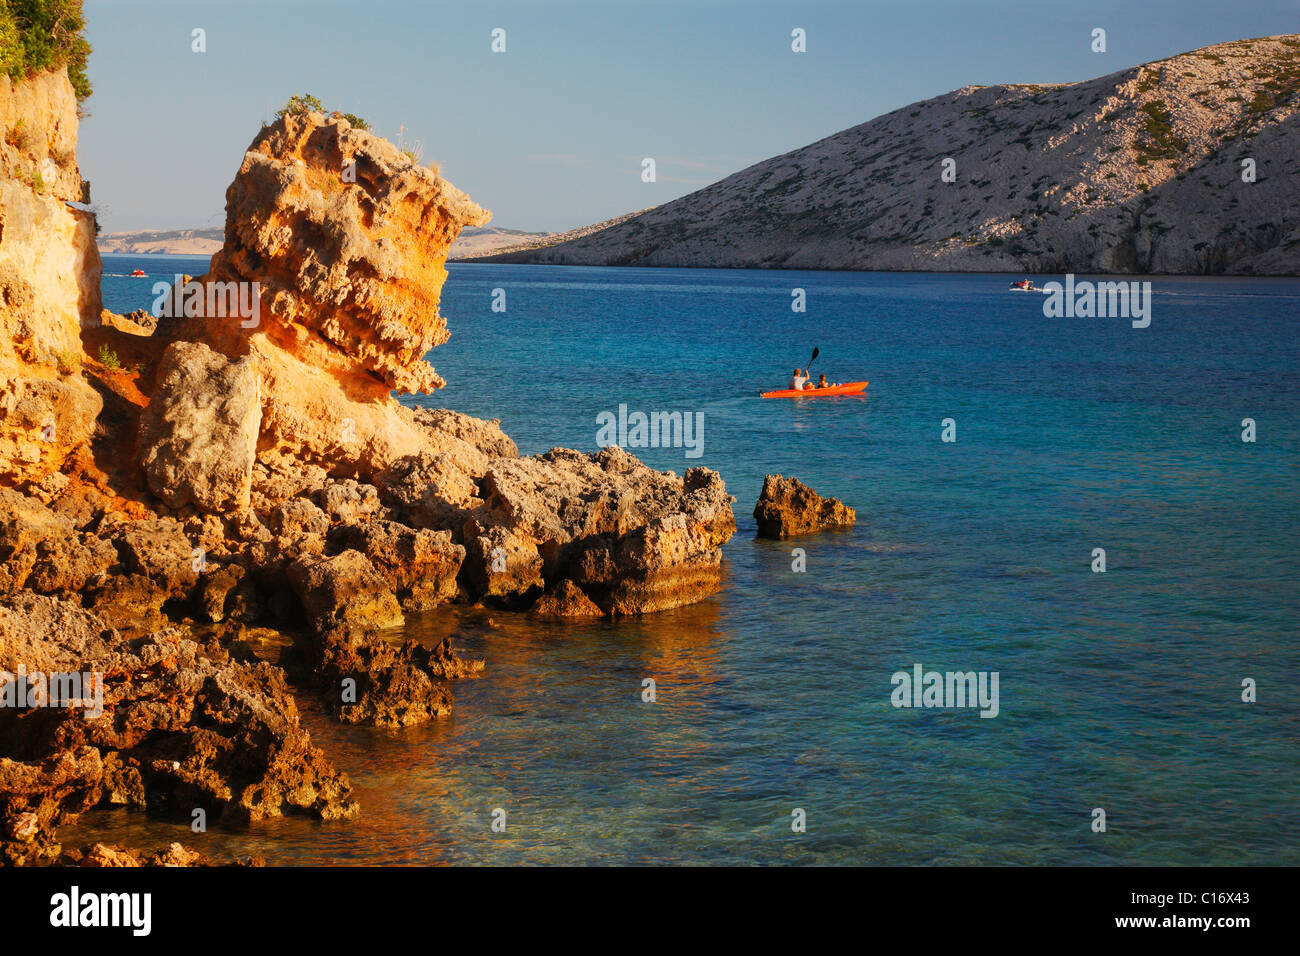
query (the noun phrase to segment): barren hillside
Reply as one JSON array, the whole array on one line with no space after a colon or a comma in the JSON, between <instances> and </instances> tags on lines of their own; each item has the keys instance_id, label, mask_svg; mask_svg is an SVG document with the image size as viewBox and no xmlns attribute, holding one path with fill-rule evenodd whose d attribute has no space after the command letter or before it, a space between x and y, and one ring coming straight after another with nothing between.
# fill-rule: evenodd
<instances>
[{"instance_id":1,"label":"barren hillside","mask_svg":"<svg viewBox=\"0 0 1300 956\"><path fill-rule=\"evenodd\" d=\"M761 163L680 199L586 231L586 235L491 257L497 261L585 264L888 270L1300 274L1300 118L1300 36L1291 35L1223 43L1076 84L967 87L901 109ZM955 182L941 179L945 157L955 161ZM1254 160L1254 182L1244 180L1244 160Z\"/></svg>"}]
</instances>

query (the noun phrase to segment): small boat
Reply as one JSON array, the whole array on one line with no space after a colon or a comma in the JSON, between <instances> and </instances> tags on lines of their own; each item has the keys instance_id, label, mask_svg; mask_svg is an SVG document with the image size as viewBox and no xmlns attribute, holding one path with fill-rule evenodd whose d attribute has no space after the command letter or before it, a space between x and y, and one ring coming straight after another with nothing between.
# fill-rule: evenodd
<instances>
[{"instance_id":1,"label":"small boat","mask_svg":"<svg viewBox=\"0 0 1300 956\"><path fill-rule=\"evenodd\" d=\"M784 389L761 393L760 398L807 398L826 397L857 394L863 392L869 384L867 381L862 381L832 385L824 388L809 388L800 390L792 389Z\"/></svg>"},{"instance_id":2,"label":"small boat","mask_svg":"<svg viewBox=\"0 0 1300 956\"><path fill-rule=\"evenodd\" d=\"M130 274L132 278L133 277L147 277L147 273L140 269L136 269Z\"/></svg>"},{"instance_id":3,"label":"small boat","mask_svg":"<svg viewBox=\"0 0 1300 956\"><path fill-rule=\"evenodd\" d=\"M1035 286L1032 279L1025 279L1010 283L1009 291L1030 292L1043 292L1044 290L1039 287Z\"/></svg>"}]
</instances>

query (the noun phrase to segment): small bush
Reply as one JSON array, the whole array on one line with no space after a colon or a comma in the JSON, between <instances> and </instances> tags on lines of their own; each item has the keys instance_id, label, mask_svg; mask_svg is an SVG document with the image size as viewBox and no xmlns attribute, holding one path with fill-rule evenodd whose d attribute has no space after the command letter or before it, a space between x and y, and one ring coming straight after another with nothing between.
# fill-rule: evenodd
<instances>
[{"instance_id":1,"label":"small bush","mask_svg":"<svg viewBox=\"0 0 1300 956\"><path fill-rule=\"evenodd\" d=\"M19 118L12 128L6 131L5 140L9 145L25 152L32 152L40 145L40 134L26 123L25 119Z\"/></svg>"},{"instance_id":2,"label":"small bush","mask_svg":"<svg viewBox=\"0 0 1300 956\"><path fill-rule=\"evenodd\" d=\"M326 112L320 100L312 94L294 94L281 109L277 111L276 117L281 118L287 115L301 115L311 112Z\"/></svg>"},{"instance_id":3,"label":"small bush","mask_svg":"<svg viewBox=\"0 0 1300 956\"><path fill-rule=\"evenodd\" d=\"M275 114L277 119L289 115L304 115L310 112L332 113L326 109L320 100L312 94L305 93L292 95L284 106ZM334 111L331 115L340 116L346 120L355 128L367 131L371 129L370 124L362 118L354 114Z\"/></svg>"},{"instance_id":4,"label":"small bush","mask_svg":"<svg viewBox=\"0 0 1300 956\"><path fill-rule=\"evenodd\" d=\"M66 66L69 79L79 102L90 96L92 91L85 69L91 47L84 37L85 21L81 0L0 0L0 71L14 79L19 80L45 70Z\"/></svg>"},{"instance_id":5,"label":"small bush","mask_svg":"<svg viewBox=\"0 0 1300 956\"><path fill-rule=\"evenodd\" d=\"M114 351L105 344L100 346L98 354L100 363L108 369L116 371L122 368L120 360Z\"/></svg>"},{"instance_id":6,"label":"small bush","mask_svg":"<svg viewBox=\"0 0 1300 956\"><path fill-rule=\"evenodd\" d=\"M424 147L422 141L418 140L407 141L404 125L399 130L396 145L400 151L406 155L412 162L418 165L421 161L424 151Z\"/></svg>"}]
</instances>

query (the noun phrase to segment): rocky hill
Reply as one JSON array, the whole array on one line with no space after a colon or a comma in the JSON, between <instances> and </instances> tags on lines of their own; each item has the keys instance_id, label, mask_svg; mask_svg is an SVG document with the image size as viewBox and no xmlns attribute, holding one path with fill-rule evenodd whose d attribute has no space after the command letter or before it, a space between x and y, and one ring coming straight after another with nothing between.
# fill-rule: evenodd
<instances>
[{"instance_id":1,"label":"rocky hill","mask_svg":"<svg viewBox=\"0 0 1300 956\"><path fill-rule=\"evenodd\" d=\"M617 217L609 220L559 233L525 233L503 230L493 243L473 244L473 237L459 239L449 255L449 259L485 259L498 255L547 248L591 235L630 220L650 210L647 209Z\"/></svg>"},{"instance_id":2,"label":"rocky hill","mask_svg":"<svg viewBox=\"0 0 1300 956\"><path fill-rule=\"evenodd\" d=\"M161 231L155 230L102 234L96 238L100 253L141 254L211 255L221 248L225 230L221 228Z\"/></svg>"},{"instance_id":3,"label":"rocky hill","mask_svg":"<svg viewBox=\"0 0 1300 956\"><path fill-rule=\"evenodd\" d=\"M672 202L549 244L491 257L496 261L572 264L820 269L1298 275L1300 265L1300 35L1227 42L1074 84L973 86L919 102L754 166ZM944 159L954 160L955 181L943 180Z\"/></svg>"}]
</instances>

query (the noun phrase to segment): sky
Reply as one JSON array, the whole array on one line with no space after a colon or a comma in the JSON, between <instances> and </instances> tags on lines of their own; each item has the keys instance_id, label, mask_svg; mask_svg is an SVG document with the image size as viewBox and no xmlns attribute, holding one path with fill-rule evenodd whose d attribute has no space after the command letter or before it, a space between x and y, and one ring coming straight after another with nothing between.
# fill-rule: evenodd
<instances>
[{"instance_id":1,"label":"sky","mask_svg":"<svg viewBox=\"0 0 1300 956\"><path fill-rule=\"evenodd\" d=\"M86 102L78 155L105 232L224 226L224 194L256 132L293 93L312 93L330 108L363 116L380 135L422 145L422 158L494 214L493 225L532 231L561 231L666 202L749 166L913 102L971 84L1073 82L1222 41L1300 31L1300 0L1091 0L901 0L772 0L85 0L94 95ZM641 175L643 157L656 159L657 182L645 183ZM1092 52L1092 30L1106 30L1106 53ZM806 34L806 53L793 53L791 31ZM493 29L505 30L505 52L492 52ZM193 30L203 29L206 52L194 52Z\"/></svg>"}]
</instances>

